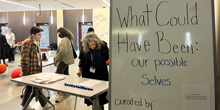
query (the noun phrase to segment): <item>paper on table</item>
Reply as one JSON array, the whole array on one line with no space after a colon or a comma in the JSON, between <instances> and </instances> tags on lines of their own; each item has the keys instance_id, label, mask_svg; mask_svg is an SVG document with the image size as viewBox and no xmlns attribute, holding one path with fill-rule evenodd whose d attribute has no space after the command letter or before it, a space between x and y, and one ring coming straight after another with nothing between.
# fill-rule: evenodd
<instances>
[{"instance_id":1,"label":"paper on table","mask_svg":"<svg viewBox=\"0 0 220 110\"><path fill-rule=\"evenodd\" d=\"M91 87L102 82L103 81L93 80L90 80L86 81L82 83L78 84L78 85L87 87Z\"/></svg>"},{"instance_id":2,"label":"paper on table","mask_svg":"<svg viewBox=\"0 0 220 110\"><path fill-rule=\"evenodd\" d=\"M182 88L182 93L183 97L182 95L183 101L183 110L210 110L210 86L206 85L194 85L196 86L190 85L183 85Z\"/></svg>"},{"instance_id":3,"label":"paper on table","mask_svg":"<svg viewBox=\"0 0 220 110\"><path fill-rule=\"evenodd\" d=\"M56 75L48 74L40 74L36 77L31 79L31 81L36 82L34 83L47 84L55 82L62 80L64 80L66 78L65 75L55 74Z\"/></svg>"}]
</instances>

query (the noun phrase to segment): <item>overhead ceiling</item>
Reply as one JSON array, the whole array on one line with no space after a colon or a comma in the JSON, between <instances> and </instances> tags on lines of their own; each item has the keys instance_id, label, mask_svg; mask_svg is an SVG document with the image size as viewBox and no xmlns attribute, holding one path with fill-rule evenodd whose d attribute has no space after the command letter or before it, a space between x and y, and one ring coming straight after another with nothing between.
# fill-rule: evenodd
<instances>
[{"instance_id":1,"label":"overhead ceiling","mask_svg":"<svg viewBox=\"0 0 220 110\"><path fill-rule=\"evenodd\" d=\"M15 11L32 11L39 10L39 3L41 6L41 10L66 10L83 9L94 9L105 8L109 8L109 6L102 0L0 0L0 12ZM104 0L108 3L110 3L110 0Z\"/></svg>"}]
</instances>

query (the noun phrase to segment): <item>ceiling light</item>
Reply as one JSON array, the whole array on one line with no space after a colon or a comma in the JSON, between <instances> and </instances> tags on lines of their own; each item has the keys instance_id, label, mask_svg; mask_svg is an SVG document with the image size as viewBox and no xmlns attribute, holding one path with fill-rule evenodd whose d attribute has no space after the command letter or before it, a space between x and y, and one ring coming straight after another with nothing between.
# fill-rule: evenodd
<instances>
[{"instance_id":1,"label":"ceiling light","mask_svg":"<svg viewBox=\"0 0 220 110\"><path fill-rule=\"evenodd\" d=\"M53 11L51 11L51 25L53 25Z\"/></svg>"},{"instance_id":2,"label":"ceiling light","mask_svg":"<svg viewBox=\"0 0 220 110\"><path fill-rule=\"evenodd\" d=\"M0 0L0 1L13 4L22 6L35 9L39 9L37 8L25 5L19 3L8 1L4 0Z\"/></svg>"},{"instance_id":3,"label":"ceiling light","mask_svg":"<svg viewBox=\"0 0 220 110\"><path fill-rule=\"evenodd\" d=\"M107 1L103 0L101 1L105 2L109 7L110 5Z\"/></svg>"},{"instance_id":4,"label":"ceiling light","mask_svg":"<svg viewBox=\"0 0 220 110\"><path fill-rule=\"evenodd\" d=\"M82 21L84 25L84 11L83 9L82 16Z\"/></svg>"},{"instance_id":5,"label":"ceiling light","mask_svg":"<svg viewBox=\"0 0 220 110\"><path fill-rule=\"evenodd\" d=\"M25 12L23 12L23 23L25 26Z\"/></svg>"}]
</instances>

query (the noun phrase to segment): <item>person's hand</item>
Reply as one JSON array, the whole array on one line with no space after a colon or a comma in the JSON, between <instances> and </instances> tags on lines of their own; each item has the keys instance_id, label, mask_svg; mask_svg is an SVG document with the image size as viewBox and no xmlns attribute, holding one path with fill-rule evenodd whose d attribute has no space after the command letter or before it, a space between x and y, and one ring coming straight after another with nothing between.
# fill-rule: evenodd
<instances>
[{"instance_id":1,"label":"person's hand","mask_svg":"<svg viewBox=\"0 0 220 110\"><path fill-rule=\"evenodd\" d=\"M9 47L12 48L12 46Z\"/></svg>"},{"instance_id":2,"label":"person's hand","mask_svg":"<svg viewBox=\"0 0 220 110\"><path fill-rule=\"evenodd\" d=\"M82 74L82 72L80 71L77 72L78 77L80 77Z\"/></svg>"}]
</instances>

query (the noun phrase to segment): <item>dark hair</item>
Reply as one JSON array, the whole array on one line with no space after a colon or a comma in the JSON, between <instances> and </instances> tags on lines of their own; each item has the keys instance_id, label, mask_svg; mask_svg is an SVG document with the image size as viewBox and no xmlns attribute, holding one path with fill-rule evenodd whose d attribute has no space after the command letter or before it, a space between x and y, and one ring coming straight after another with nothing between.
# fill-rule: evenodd
<instances>
[{"instance_id":1,"label":"dark hair","mask_svg":"<svg viewBox=\"0 0 220 110\"><path fill-rule=\"evenodd\" d=\"M32 28L31 26L30 32L31 36L32 34L36 35L38 33L43 31L44 30L38 27L34 26Z\"/></svg>"},{"instance_id":2,"label":"dark hair","mask_svg":"<svg viewBox=\"0 0 220 110\"><path fill-rule=\"evenodd\" d=\"M61 27L56 31L60 33L60 37L63 38L64 37L68 37L68 38L73 40L74 38L74 36L71 31L70 32L67 28L63 27Z\"/></svg>"},{"instance_id":3,"label":"dark hair","mask_svg":"<svg viewBox=\"0 0 220 110\"><path fill-rule=\"evenodd\" d=\"M2 32L2 29L0 28L0 32ZM1 33L0 33L1 34Z\"/></svg>"},{"instance_id":4,"label":"dark hair","mask_svg":"<svg viewBox=\"0 0 220 110\"><path fill-rule=\"evenodd\" d=\"M89 28L87 32L87 33L94 32L94 29L93 28Z\"/></svg>"}]
</instances>

